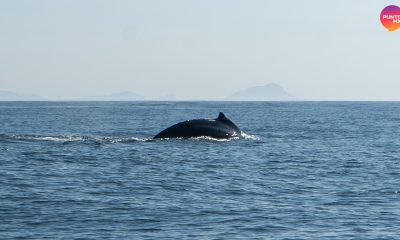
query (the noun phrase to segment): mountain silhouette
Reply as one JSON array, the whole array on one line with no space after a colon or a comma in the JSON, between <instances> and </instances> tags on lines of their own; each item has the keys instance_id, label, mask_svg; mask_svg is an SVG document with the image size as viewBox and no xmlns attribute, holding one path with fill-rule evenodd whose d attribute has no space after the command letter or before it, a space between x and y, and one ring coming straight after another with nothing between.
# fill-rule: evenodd
<instances>
[{"instance_id":1,"label":"mountain silhouette","mask_svg":"<svg viewBox=\"0 0 400 240\"><path fill-rule=\"evenodd\" d=\"M0 101L38 101L43 100L43 98L37 95L29 94L21 94L9 91L0 91Z\"/></svg>"},{"instance_id":2,"label":"mountain silhouette","mask_svg":"<svg viewBox=\"0 0 400 240\"><path fill-rule=\"evenodd\" d=\"M298 99L287 92L279 85L274 83L270 83L263 86L257 86L251 87L247 89L236 92L230 96L226 98L226 100L239 101L293 101Z\"/></svg>"}]
</instances>

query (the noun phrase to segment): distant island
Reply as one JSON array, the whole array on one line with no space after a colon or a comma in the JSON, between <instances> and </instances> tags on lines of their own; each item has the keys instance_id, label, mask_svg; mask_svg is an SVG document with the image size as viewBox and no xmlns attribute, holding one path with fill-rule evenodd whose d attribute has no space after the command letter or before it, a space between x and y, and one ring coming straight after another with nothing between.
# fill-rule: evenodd
<instances>
[{"instance_id":1,"label":"distant island","mask_svg":"<svg viewBox=\"0 0 400 240\"><path fill-rule=\"evenodd\" d=\"M43 100L43 98L37 95L29 94L21 94L13 92L7 91L0 91L0 101L39 101Z\"/></svg>"},{"instance_id":2,"label":"distant island","mask_svg":"<svg viewBox=\"0 0 400 240\"><path fill-rule=\"evenodd\" d=\"M287 92L279 85L274 83L271 83L263 86L259 86L251 87L247 89L239 91L226 98L226 100L235 101L293 101L298 100L297 98Z\"/></svg>"},{"instance_id":3,"label":"distant island","mask_svg":"<svg viewBox=\"0 0 400 240\"><path fill-rule=\"evenodd\" d=\"M91 101L139 101L146 100L144 99L146 98L141 95L133 92L125 91L127 92L113 93L115 94L102 95L86 97L85 97L80 100Z\"/></svg>"},{"instance_id":4,"label":"distant island","mask_svg":"<svg viewBox=\"0 0 400 240\"><path fill-rule=\"evenodd\" d=\"M0 91L0 101L180 101L186 99L178 99L176 95L172 93L164 95L158 98L147 98L137 93L129 91L120 92L109 94L90 96L72 99L65 98L65 99L46 99L40 96L32 94L22 94L9 91ZM263 86L256 86L246 89L238 91L226 98L220 100L237 101L295 101L299 99L285 91L280 85L274 83L270 83Z\"/></svg>"}]
</instances>

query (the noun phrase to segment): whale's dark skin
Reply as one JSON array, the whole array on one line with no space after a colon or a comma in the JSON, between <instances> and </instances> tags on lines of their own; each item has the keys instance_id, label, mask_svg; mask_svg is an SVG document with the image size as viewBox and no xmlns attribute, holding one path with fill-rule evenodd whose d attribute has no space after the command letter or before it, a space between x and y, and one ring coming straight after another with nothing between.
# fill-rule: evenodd
<instances>
[{"instance_id":1,"label":"whale's dark skin","mask_svg":"<svg viewBox=\"0 0 400 240\"><path fill-rule=\"evenodd\" d=\"M154 137L155 139L162 138L183 138L200 137L202 136L215 138L220 139L224 139L241 136L241 130L230 120L220 111L218 118L214 119L202 119L188 120L174 125L164 130L159 133Z\"/></svg>"}]
</instances>

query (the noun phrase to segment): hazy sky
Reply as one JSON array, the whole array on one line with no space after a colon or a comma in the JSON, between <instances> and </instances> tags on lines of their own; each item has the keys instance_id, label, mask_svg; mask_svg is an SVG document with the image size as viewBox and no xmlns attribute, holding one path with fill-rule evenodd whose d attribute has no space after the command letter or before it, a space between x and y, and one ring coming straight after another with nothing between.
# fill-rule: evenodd
<instances>
[{"instance_id":1,"label":"hazy sky","mask_svg":"<svg viewBox=\"0 0 400 240\"><path fill-rule=\"evenodd\" d=\"M329 1L313 0L293 1L277 0L196 0L145 0L139 1L123 0L47 0L0 0L0 90L38 94L48 98L63 99L127 91L133 91L152 99L175 92L179 98L202 99L216 99L223 98L240 89L272 82L278 83L291 93L301 98L314 100L400 100L400 31L389 32L381 26L379 18L381 10L388 5L400 5L399 0L333 0Z\"/></svg>"}]
</instances>

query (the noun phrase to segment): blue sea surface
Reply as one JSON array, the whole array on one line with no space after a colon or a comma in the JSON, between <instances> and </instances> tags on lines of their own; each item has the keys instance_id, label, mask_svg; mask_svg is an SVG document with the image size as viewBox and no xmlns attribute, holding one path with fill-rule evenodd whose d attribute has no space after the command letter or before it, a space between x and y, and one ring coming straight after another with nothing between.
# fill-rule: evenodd
<instances>
[{"instance_id":1,"label":"blue sea surface","mask_svg":"<svg viewBox=\"0 0 400 240\"><path fill-rule=\"evenodd\" d=\"M265 239L400 239L400 102L0 102L0 239ZM249 136L242 139L224 141L198 139L152 140L153 136L165 128L184 120L200 118L216 118L221 110Z\"/></svg>"}]
</instances>

